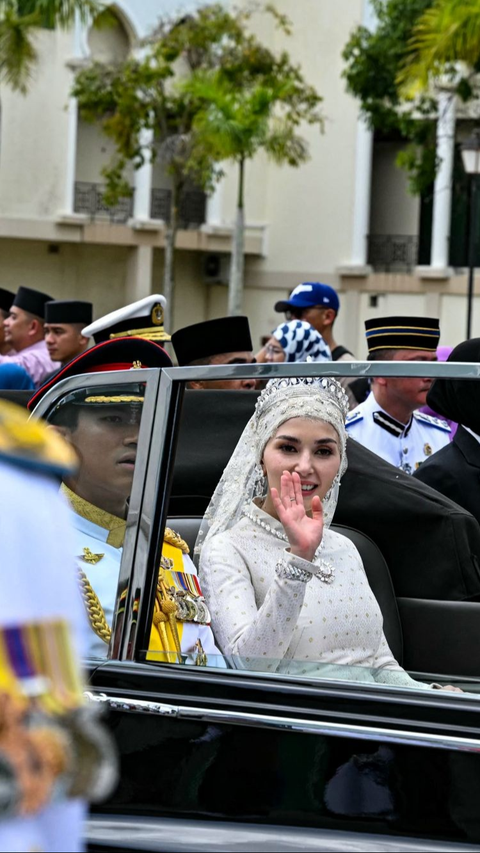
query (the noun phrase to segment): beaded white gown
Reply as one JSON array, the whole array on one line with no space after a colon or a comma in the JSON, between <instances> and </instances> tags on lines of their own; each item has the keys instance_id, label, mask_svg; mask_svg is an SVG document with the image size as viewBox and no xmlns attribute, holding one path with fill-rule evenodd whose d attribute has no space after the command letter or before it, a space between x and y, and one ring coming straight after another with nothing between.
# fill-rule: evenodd
<instances>
[{"instance_id":1,"label":"beaded white gown","mask_svg":"<svg viewBox=\"0 0 480 853\"><path fill-rule=\"evenodd\" d=\"M321 555L316 555L312 564L290 554L286 549L288 545L281 523L251 502L247 514L230 529L209 538L203 547L200 560L200 580L211 614L214 634L223 653L233 657L234 665L240 668L354 680L429 689L428 685L413 680L394 659L384 634L382 614L368 582L359 552L349 539L329 529L324 531ZM315 576L308 582L279 578L275 571L276 563L281 559L299 568L314 572L321 562L334 567L334 580L328 584Z\"/></svg>"}]
</instances>

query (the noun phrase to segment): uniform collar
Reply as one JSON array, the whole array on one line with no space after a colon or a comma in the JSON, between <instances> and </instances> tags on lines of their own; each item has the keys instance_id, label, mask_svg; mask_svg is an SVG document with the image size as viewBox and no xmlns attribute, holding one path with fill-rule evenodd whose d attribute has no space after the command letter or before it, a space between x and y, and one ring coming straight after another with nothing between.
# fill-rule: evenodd
<instances>
[{"instance_id":1,"label":"uniform collar","mask_svg":"<svg viewBox=\"0 0 480 853\"><path fill-rule=\"evenodd\" d=\"M410 418L407 424L400 422L379 406L374 395L373 391L371 391L365 402L365 407L371 411L374 422L389 433L397 437L406 437L410 430L413 420L413 414Z\"/></svg>"},{"instance_id":2,"label":"uniform collar","mask_svg":"<svg viewBox=\"0 0 480 853\"><path fill-rule=\"evenodd\" d=\"M107 512L94 505L77 495L63 483L61 489L71 505L74 512L81 517L108 531L107 543L114 547L119 548L123 546L126 527L126 521Z\"/></svg>"}]
</instances>

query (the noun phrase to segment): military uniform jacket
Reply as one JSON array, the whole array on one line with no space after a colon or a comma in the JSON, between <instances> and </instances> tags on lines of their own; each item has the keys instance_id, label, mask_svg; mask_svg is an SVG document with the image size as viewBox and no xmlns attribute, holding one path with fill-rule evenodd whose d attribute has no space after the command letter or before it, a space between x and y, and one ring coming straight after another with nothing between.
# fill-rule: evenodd
<instances>
[{"instance_id":1,"label":"military uniform jacket","mask_svg":"<svg viewBox=\"0 0 480 853\"><path fill-rule=\"evenodd\" d=\"M110 531L72 511L73 524L77 533L76 542L76 552L77 565L86 575L102 606L107 623L111 627L117 606L116 598L120 566L123 548L111 545L107 541ZM215 643L212 631L209 625L204 625L193 622L182 622L181 649L187 663L195 663L195 644L199 638L210 666L225 666L223 658ZM89 633L89 657L106 658L108 645L92 629ZM189 575L197 576L196 568L188 555L183 553L183 571ZM153 652L149 659L156 659Z\"/></svg>"},{"instance_id":2,"label":"military uniform jacket","mask_svg":"<svg viewBox=\"0 0 480 853\"><path fill-rule=\"evenodd\" d=\"M346 426L349 435L381 457L406 473L411 474L420 466L423 461L449 443L451 430L448 424L444 421L419 412L415 411L406 425L396 420L378 405L372 391L366 400L347 415Z\"/></svg>"},{"instance_id":3,"label":"military uniform jacket","mask_svg":"<svg viewBox=\"0 0 480 853\"><path fill-rule=\"evenodd\" d=\"M431 459L426 462L416 474L416 478L440 492L468 511L480 522L480 445L479 440L462 426L459 426L453 440Z\"/></svg>"}]
</instances>

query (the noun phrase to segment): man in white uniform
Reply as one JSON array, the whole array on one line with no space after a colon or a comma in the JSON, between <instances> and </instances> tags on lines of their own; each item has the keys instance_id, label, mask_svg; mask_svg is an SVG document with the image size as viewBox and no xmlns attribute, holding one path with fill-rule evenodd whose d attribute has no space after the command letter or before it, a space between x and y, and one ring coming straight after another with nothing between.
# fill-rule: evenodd
<instances>
[{"instance_id":1,"label":"man in white uniform","mask_svg":"<svg viewBox=\"0 0 480 853\"><path fill-rule=\"evenodd\" d=\"M68 376L89 373L88 387L60 399L49 419L72 445L81 461L77 474L65 481L63 488L74 512L73 519L78 534L76 552L83 596L92 629L89 646L90 656L106 657L114 614L123 612L123 601L116 599L129 499L132 487L143 401L143 385L136 380L135 369L128 385L109 387L107 397L104 390L95 386L94 372L132 368L171 366L171 360L159 344L145 338L134 336L105 341L87 351L64 368L32 398L28 407L33 408L49 387ZM171 662L224 665L210 627L210 616L202 595L195 568L188 554L188 545L173 531L166 529L157 586L155 608L149 646L149 659ZM135 328L136 319L132 315L128 319L130 328ZM146 333L145 318L142 314L142 332ZM127 306L123 311L135 312L135 306Z\"/></svg>"},{"instance_id":2,"label":"man in white uniform","mask_svg":"<svg viewBox=\"0 0 480 853\"><path fill-rule=\"evenodd\" d=\"M417 411L425 402L432 380L427 378L377 377L371 380L371 391L366 400L348 414L346 422L348 434L390 463L409 474L413 473L423 461L450 441L450 426L444 421ZM365 321L369 360L417 361L436 362L436 351L440 335L438 319L419 317L389 317Z\"/></svg>"}]
</instances>

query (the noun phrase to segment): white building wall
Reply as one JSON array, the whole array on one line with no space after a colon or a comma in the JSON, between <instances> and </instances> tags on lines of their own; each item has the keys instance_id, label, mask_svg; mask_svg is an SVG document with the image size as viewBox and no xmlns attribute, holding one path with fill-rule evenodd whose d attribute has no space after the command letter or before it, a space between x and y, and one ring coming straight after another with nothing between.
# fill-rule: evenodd
<instances>
[{"instance_id":1,"label":"white building wall","mask_svg":"<svg viewBox=\"0 0 480 853\"><path fill-rule=\"evenodd\" d=\"M56 31L41 31L36 39L39 62L27 94L23 96L13 92L5 85L0 86L0 98L2 106L2 125L0 181L0 216L53 218L64 204L67 167L68 126L69 122L68 102L73 73L65 63L72 56L73 34Z\"/></svg>"}]
</instances>

